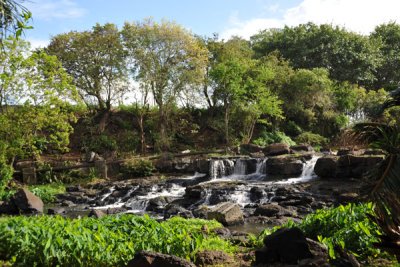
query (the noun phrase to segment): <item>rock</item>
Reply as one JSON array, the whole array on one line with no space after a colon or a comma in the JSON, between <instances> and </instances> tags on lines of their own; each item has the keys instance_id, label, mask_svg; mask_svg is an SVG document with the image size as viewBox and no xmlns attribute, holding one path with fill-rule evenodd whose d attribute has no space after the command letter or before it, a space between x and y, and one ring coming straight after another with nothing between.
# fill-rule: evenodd
<instances>
[{"instance_id":1,"label":"rock","mask_svg":"<svg viewBox=\"0 0 400 267\"><path fill-rule=\"evenodd\" d=\"M312 152L314 151L313 147L307 144L301 144L299 145L291 146L290 149L292 152Z\"/></svg>"},{"instance_id":2,"label":"rock","mask_svg":"<svg viewBox=\"0 0 400 267\"><path fill-rule=\"evenodd\" d=\"M383 155L386 153L381 149L366 149L363 153L363 155Z\"/></svg>"},{"instance_id":3,"label":"rock","mask_svg":"<svg viewBox=\"0 0 400 267\"><path fill-rule=\"evenodd\" d=\"M80 192L82 189L83 188L79 185L72 185L74 186L70 186L66 187L66 192Z\"/></svg>"},{"instance_id":4,"label":"rock","mask_svg":"<svg viewBox=\"0 0 400 267\"><path fill-rule=\"evenodd\" d=\"M265 237L264 242L265 246L261 249L256 251L256 260L255 264L262 264L274 262L278 262L292 264L297 264L299 260L310 258L314 257L313 256L310 250L306 239L302 231L296 227L291 228L282 228L278 230L270 235Z\"/></svg>"},{"instance_id":5,"label":"rock","mask_svg":"<svg viewBox=\"0 0 400 267\"><path fill-rule=\"evenodd\" d=\"M167 205L164 211L164 219L167 219L173 216L180 216L184 218L193 218L193 216L192 212L178 205L172 204L168 204L170 205Z\"/></svg>"},{"instance_id":6,"label":"rock","mask_svg":"<svg viewBox=\"0 0 400 267\"><path fill-rule=\"evenodd\" d=\"M254 213L255 216L265 216L269 217L276 216L295 216L297 215L295 212L288 209L284 208L279 205L275 204L266 204L262 205L257 208L256 209Z\"/></svg>"},{"instance_id":7,"label":"rock","mask_svg":"<svg viewBox=\"0 0 400 267\"><path fill-rule=\"evenodd\" d=\"M106 212L105 214L103 211L96 209L92 209L88 215L88 217L99 218L106 216Z\"/></svg>"},{"instance_id":8,"label":"rock","mask_svg":"<svg viewBox=\"0 0 400 267\"><path fill-rule=\"evenodd\" d=\"M239 205L234 203L226 202L224 202L217 205L217 206L213 208L207 213L207 217L209 220L214 219L226 226L235 225L244 223L243 213Z\"/></svg>"},{"instance_id":9,"label":"rock","mask_svg":"<svg viewBox=\"0 0 400 267\"><path fill-rule=\"evenodd\" d=\"M250 190L250 200L253 202L259 202L264 196L265 192L263 188L257 187L252 187Z\"/></svg>"},{"instance_id":10,"label":"rock","mask_svg":"<svg viewBox=\"0 0 400 267\"><path fill-rule=\"evenodd\" d=\"M142 251L135 254L134 258L128 262L127 267L196 267L195 265L188 261L179 257L171 255L167 255L155 252Z\"/></svg>"},{"instance_id":11,"label":"rock","mask_svg":"<svg viewBox=\"0 0 400 267\"><path fill-rule=\"evenodd\" d=\"M72 207L76 206L76 204L69 200L63 200L61 204L61 206L68 207Z\"/></svg>"},{"instance_id":12,"label":"rock","mask_svg":"<svg viewBox=\"0 0 400 267\"><path fill-rule=\"evenodd\" d=\"M147 211L151 211L160 212L163 208L164 207L171 202L171 199L168 197L161 196L151 199L150 200L146 209Z\"/></svg>"},{"instance_id":13,"label":"rock","mask_svg":"<svg viewBox=\"0 0 400 267\"><path fill-rule=\"evenodd\" d=\"M254 144L244 144L240 145L240 150L242 154L254 153L258 153L263 151L262 147L259 146Z\"/></svg>"},{"instance_id":14,"label":"rock","mask_svg":"<svg viewBox=\"0 0 400 267\"><path fill-rule=\"evenodd\" d=\"M276 143L266 146L263 150L264 154L268 156L274 156L288 154L290 153L290 149L288 145L283 143Z\"/></svg>"},{"instance_id":15,"label":"rock","mask_svg":"<svg viewBox=\"0 0 400 267\"><path fill-rule=\"evenodd\" d=\"M28 214L32 214L43 213L43 201L38 197L28 190L24 188L23 189L19 189L12 198L12 201L21 213Z\"/></svg>"},{"instance_id":16,"label":"rock","mask_svg":"<svg viewBox=\"0 0 400 267\"><path fill-rule=\"evenodd\" d=\"M198 208L193 210L192 212L195 218L207 219L207 214L209 210L210 209L206 206L201 206Z\"/></svg>"},{"instance_id":17,"label":"rock","mask_svg":"<svg viewBox=\"0 0 400 267\"><path fill-rule=\"evenodd\" d=\"M196 171L200 173L207 173L209 172L210 164L210 160L206 159L196 159Z\"/></svg>"},{"instance_id":18,"label":"rock","mask_svg":"<svg viewBox=\"0 0 400 267\"><path fill-rule=\"evenodd\" d=\"M272 157L274 158L269 158L266 163L266 170L267 174L274 175L295 176L301 175L301 174L303 170L303 162L289 157Z\"/></svg>"},{"instance_id":19,"label":"rock","mask_svg":"<svg viewBox=\"0 0 400 267\"><path fill-rule=\"evenodd\" d=\"M350 155L354 155L354 150L351 148L340 148L337 153L337 156Z\"/></svg>"},{"instance_id":20,"label":"rock","mask_svg":"<svg viewBox=\"0 0 400 267\"><path fill-rule=\"evenodd\" d=\"M328 155L330 156L325 156L318 159L314 167L314 171L319 177L324 178L332 178L336 177L336 170L338 158L337 156L332 156Z\"/></svg>"},{"instance_id":21,"label":"rock","mask_svg":"<svg viewBox=\"0 0 400 267\"><path fill-rule=\"evenodd\" d=\"M370 155L362 156L350 155L341 156L338 160L336 176L340 178L342 177L347 178L349 177L354 178L362 178L363 174L370 170L374 168L376 164L377 164L384 160L385 156L383 155Z\"/></svg>"},{"instance_id":22,"label":"rock","mask_svg":"<svg viewBox=\"0 0 400 267\"><path fill-rule=\"evenodd\" d=\"M337 198L340 203L347 203L357 201L355 200L359 199L359 195L357 193L353 192L343 192L345 193L341 193Z\"/></svg>"},{"instance_id":23,"label":"rock","mask_svg":"<svg viewBox=\"0 0 400 267\"><path fill-rule=\"evenodd\" d=\"M66 210L63 208L49 208L47 212L48 215L61 215L66 213Z\"/></svg>"},{"instance_id":24,"label":"rock","mask_svg":"<svg viewBox=\"0 0 400 267\"><path fill-rule=\"evenodd\" d=\"M18 209L14 204L12 201L5 201L7 202L0 201L0 214L14 215L18 214Z\"/></svg>"},{"instance_id":25,"label":"rock","mask_svg":"<svg viewBox=\"0 0 400 267\"><path fill-rule=\"evenodd\" d=\"M196 258L195 263L198 266L219 265L224 266L229 266L229 263L233 263L234 259L229 255L222 251L215 251L205 250L197 253L195 257Z\"/></svg>"},{"instance_id":26,"label":"rock","mask_svg":"<svg viewBox=\"0 0 400 267\"><path fill-rule=\"evenodd\" d=\"M222 238L225 238L226 239L231 237L231 231L227 228L216 228L218 229L214 229L213 232Z\"/></svg>"}]
</instances>

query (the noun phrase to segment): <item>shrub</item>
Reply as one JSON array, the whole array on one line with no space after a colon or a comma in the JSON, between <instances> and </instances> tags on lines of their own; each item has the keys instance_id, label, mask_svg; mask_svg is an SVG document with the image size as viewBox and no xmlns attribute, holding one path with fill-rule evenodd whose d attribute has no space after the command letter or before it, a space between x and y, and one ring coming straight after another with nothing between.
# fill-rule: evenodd
<instances>
[{"instance_id":1,"label":"shrub","mask_svg":"<svg viewBox=\"0 0 400 267\"><path fill-rule=\"evenodd\" d=\"M285 133L278 131L268 132L264 131L260 136L260 137L254 140L253 139L253 143L259 146L265 146L269 144L276 143L284 143L290 146L296 144L289 136L285 135Z\"/></svg>"},{"instance_id":2,"label":"shrub","mask_svg":"<svg viewBox=\"0 0 400 267\"><path fill-rule=\"evenodd\" d=\"M144 159L132 159L124 162L121 166L121 172L126 175L136 177L144 177L151 176L153 172L155 169L152 162L148 160Z\"/></svg>"},{"instance_id":3,"label":"shrub","mask_svg":"<svg viewBox=\"0 0 400 267\"><path fill-rule=\"evenodd\" d=\"M146 215L142 217L126 214L113 216L108 216L98 219L91 218L71 219L58 216L16 217L8 217L0 218L0 255L3 260L13 261L14 266L125 266L137 251L147 250L174 255L188 259L193 259L197 251L206 249L215 250L220 250L231 253L237 249L227 241L219 238L211 230L222 226L215 221L209 221L197 219L185 219L177 217L159 223Z\"/></svg>"},{"instance_id":4,"label":"shrub","mask_svg":"<svg viewBox=\"0 0 400 267\"><path fill-rule=\"evenodd\" d=\"M61 183L55 183L51 184L31 186L30 187L31 192L43 200L44 203L50 203L55 201L57 196L55 195L60 194L65 192L65 185Z\"/></svg>"},{"instance_id":5,"label":"shrub","mask_svg":"<svg viewBox=\"0 0 400 267\"><path fill-rule=\"evenodd\" d=\"M111 137L107 135L103 134L96 136L92 136L90 139L85 142L86 148L90 151L94 151L94 152L102 154L102 153L112 151L116 151L118 148L117 142Z\"/></svg>"},{"instance_id":6,"label":"shrub","mask_svg":"<svg viewBox=\"0 0 400 267\"><path fill-rule=\"evenodd\" d=\"M335 208L321 209L313 213L308 215L299 223L294 223L291 221L280 227L291 227L296 226L303 230L306 236L313 239L318 240L327 246L329 250L329 254L331 258L336 258L336 248L340 247L347 250L358 258L363 259L380 255L380 251L373 246L380 241L381 231L377 224L370 219L374 216L373 203L367 203L365 204L349 204L345 206L341 205ZM260 246L265 236L280 228L279 226L274 228L264 230L258 237L256 244Z\"/></svg>"},{"instance_id":7,"label":"shrub","mask_svg":"<svg viewBox=\"0 0 400 267\"><path fill-rule=\"evenodd\" d=\"M299 143L309 144L313 146L323 146L327 145L328 141L328 139L318 134L315 134L311 132L304 132L296 137L296 142Z\"/></svg>"}]
</instances>

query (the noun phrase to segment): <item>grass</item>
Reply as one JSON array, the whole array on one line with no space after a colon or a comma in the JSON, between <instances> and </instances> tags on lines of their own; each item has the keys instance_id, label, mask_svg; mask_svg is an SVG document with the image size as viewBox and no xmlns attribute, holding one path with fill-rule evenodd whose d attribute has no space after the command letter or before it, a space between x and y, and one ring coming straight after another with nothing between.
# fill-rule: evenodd
<instances>
[{"instance_id":1,"label":"grass","mask_svg":"<svg viewBox=\"0 0 400 267\"><path fill-rule=\"evenodd\" d=\"M52 184L39 185L35 185L29 186L29 190L34 194L40 198L41 198L44 203L50 203L55 201L57 196L55 195L65 193L66 189L65 185L61 183L50 183Z\"/></svg>"}]
</instances>

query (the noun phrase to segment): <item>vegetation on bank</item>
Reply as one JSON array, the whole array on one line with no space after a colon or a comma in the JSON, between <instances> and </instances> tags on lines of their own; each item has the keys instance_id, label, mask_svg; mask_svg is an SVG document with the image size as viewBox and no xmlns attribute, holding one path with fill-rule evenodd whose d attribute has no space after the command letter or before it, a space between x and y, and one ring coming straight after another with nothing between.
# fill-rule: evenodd
<instances>
[{"instance_id":1,"label":"vegetation on bank","mask_svg":"<svg viewBox=\"0 0 400 267\"><path fill-rule=\"evenodd\" d=\"M350 203L345 206L341 205L333 208L320 209L306 216L301 222L297 223L290 221L286 224L262 231L255 241L256 246L262 247L263 243L263 239L268 235L282 227L298 227L304 232L306 236L312 239L317 240L325 245L328 249L330 258L333 259L340 257L340 251L346 251L352 254L359 260L363 262L367 262L382 257L395 261L393 257L379 249L379 245L382 241L383 231L373 219L375 215L373 203L362 203L358 204Z\"/></svg>"},{"instance_id":2,"label":"vegetation on bank","mask_svg":"<svg viewBox=\"0 0 400 267\"><path fill-rule=\"evenodd\" d=\"M213 250L220 250L230 253L236 251L237 247L216 236L211 230L222 226L215 221L209 221L198 219L186 219L175 217L163 222L158 222L146 215L141 217L133 215L126 214L122 215L108 216L98 219L91 218L71 219L55 216L47 216L27 217L21 216L0 218L0 260L10 261L14 266L38 265L43 266L123 266L133 257L135 252L142 250L154 251L174 255L188 259L194 259L196 252L206 249Z\"/></svg>"}]
</instances>

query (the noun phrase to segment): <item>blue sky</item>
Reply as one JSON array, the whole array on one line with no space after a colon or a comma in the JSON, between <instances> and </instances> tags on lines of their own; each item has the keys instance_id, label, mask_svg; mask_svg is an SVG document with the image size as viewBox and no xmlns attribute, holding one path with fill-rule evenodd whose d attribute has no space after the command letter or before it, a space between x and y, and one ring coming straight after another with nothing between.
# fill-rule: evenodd
<instances>
[{"instance_id":1,"label":"blue sky","mask_svg":"<svg viewBox=\"0 0 400 267\"><path fill-rule=\"evenodd\" d=\"M51 36L73 30L81 31L89 29L97 22L101 23L112 22L121 27L125 21L136 21L148 17L152 17L157 20L164 19L173 20L197 34L210 36L215 32L225 39L233 35L237 35L247 38L256 33L261 29L281 27L285 25L296 25L310 21L317 23L331 23L346 27L354 31L367 34L378 24L392 20L400 22L400 0L284 0L189 0L95 0L29 0L25 5L32 11L33 15L32 25L34 29L27 32L26 37L34 47L46 45Z\"/></svg>"}]
</instances>

